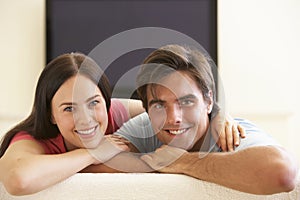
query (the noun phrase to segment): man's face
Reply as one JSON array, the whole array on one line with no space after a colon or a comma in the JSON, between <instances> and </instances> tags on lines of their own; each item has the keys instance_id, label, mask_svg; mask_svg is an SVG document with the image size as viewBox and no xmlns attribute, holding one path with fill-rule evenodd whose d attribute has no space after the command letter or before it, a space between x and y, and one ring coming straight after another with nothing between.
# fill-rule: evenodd
<instances>
[{"instance_id":1,"label":"man's face","mask_svg":"<svg viewBox=\"0 0 300 200\"><path fill-rule=\"evenodd\" d=\"M165 77L156 85L152 88L148 86L147 90L148 106L148 112L154 129L157 134L158 139L165 144L172 146L189 150L193 148L200 148L202 135L204 136L209 126L209 119L208 114L211 112L212 104L204 100L203 95L201 91L196 84L194 80L189 77L186 73L176 71Z\"/></svg>"}]
</instances>

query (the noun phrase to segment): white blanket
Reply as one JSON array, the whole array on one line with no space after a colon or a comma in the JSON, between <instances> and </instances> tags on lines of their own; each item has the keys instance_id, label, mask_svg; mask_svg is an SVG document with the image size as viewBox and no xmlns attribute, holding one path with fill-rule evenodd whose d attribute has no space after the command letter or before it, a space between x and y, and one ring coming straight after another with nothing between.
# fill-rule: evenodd
<instances>
[{"instance_id":1,"label":"white blanket","mask_svg":"<svg viewBox=\"0 0 300 200\"><path fill-rule=\"evenodd\" d=\"M281 193L273 195L253 195L233 190L225 187L199 180L183 175L167 174L145 173L124 173L108 174L104 173L92 174L87 174L79 173L64 181L45 190L35 194L21 197L15 197L8 194L2 184L0 182L0 200L49 200L92 200L127 199L125 200L134 199L142 200L145 199L179 199L220 200L218 199L227 200L300 200L300 175L298 181L297 188L291 192L287 193Z\"/></svg>"}]
</instances>

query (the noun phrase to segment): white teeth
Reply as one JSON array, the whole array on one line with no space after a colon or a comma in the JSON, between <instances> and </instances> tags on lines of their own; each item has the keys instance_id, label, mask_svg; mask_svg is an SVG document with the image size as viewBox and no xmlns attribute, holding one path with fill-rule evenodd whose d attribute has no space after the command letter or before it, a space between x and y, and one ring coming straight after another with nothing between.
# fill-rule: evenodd
<instances>
[{"instance_id":1,"label":"white teeth","mask_svg":"<svg viewBox=\"0 0 300 200\"><path fill-rule=\"evenodd\" d=\"M169 131L171 134L178 135L183 133L187 130L185 129L182 129L178 130L169 130Z\"/></svg>"},{"instance_id":2,"label":"white teeth","mask_svg":"<svg viewBox=\"0 0 300 200\"><path fill-rule=\"evenodd\" d=\"M88 130L80 130L82 131L77 130L78 133L80 134L87 135L93 133L95 129L95 128L95 127Z\"/></svg>"}]
</instances>

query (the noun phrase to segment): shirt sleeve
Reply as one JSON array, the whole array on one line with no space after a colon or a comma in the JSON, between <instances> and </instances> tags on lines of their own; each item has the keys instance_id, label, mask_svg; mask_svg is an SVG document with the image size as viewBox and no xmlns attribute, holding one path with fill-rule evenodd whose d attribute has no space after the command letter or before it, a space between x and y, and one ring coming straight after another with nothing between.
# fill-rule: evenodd
<instances>
[{"instance_id":1,"label":"shirt sleeve","mask_svg":"<svg viewBox=\"0 0 300 200\"><path fill-rule=\"evenodd\" d=\"M255 125L251 122L247 120L238 118L234 119L239 122L239 124L245 128L246 136L245 138L241 138L241 141L239 146L235 148L236 151L244 149L249 147L260 146L267 146L271 145L276 146L280 146L280 144L276 141L269 135Z\"/></svg>"},{"instance_id":2,"label":"shirt sleeve","mask_svg":"<svg viewBox=\"0 0 300 200\"><path fill-rule=\"evenodd\" d=\"M24 131L20 131L22 132L17 133L13 138L10 143L10 144L14 144L12 143L22 140L29 140L36 141L36 139L34 139L31 135Z\"/></svg>"},{"instance_id":3,"label":"shirt sleeve","mask_svg":"<svg viewBox=\"0 0 300 200\"><path fill-rule=\"evenodd\" d=\"M45 154L55 154L64 153L67 151L65 147L63 138L61 134L57 134L59 135L55 138L52 138L44 140L38 140L36 139L28 133L24 131L20 131L22 132L17 133L14 137L10 143L10 144L14 144L12 143L22 140L29 140L37 142L42 146L45 152Z\"/></svg>"},{"instance_id":4,"label":"shirt sleeve","mask_svg":"<svg viewBox=\"0 0 300 200\"><path fill-rule=\"evenodd\" d=\"M119 135L125 138L135 146L140 152L141 153L147 153L152 152L156 149L162 145L163 144L159 141L154 132L149 118L147 113L143 113L131 119L127 122L116 132L113 134Z\"/></svg>"},{"instance_id":5,"label":"shirt sleeve","mask_svg":"<svg viewBox=\"0 0 300 200\"><path fill-rule=\"evenodd\" d=\"M111 134L113 133L120 128L123 124L124 123L129 120L129 116L128 112L122 103L117 99L111 99L111 105L110 109L108 113L108 126L106 132L106 134Z\"/></svg>"}]
</instances>

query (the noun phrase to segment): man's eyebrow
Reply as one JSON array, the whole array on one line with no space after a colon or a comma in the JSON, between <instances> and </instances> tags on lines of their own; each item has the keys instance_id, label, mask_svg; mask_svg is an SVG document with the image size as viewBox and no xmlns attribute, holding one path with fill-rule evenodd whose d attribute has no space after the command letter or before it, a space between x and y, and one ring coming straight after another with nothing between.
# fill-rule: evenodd
<instances>
[{"instance_id":1,"label":"man's eyebrow","mask_svg":"<svg viewBox=\"0 0 300 200\"><path fill-rule=\"evenodd\" d=\"M194 99L198 98L196 96L192 94L189 94L178 98L177 101L182 101L188 99ZM149 106L150 106L157 103L164 104L166 103L166 101L158 99L151 99L153 100L149 101Z\"/></svg>"},{"instance_id":2,"label":"man's eyebrow","mask_svg":"<svg viewBox=\"0 0 300 200\"><path fill-rule=\"evenodd\" d=\"M149 102L149 106L150 106L157 103L164 104L165 102L165 101L158 99L153 99Z\"/></svg>"},{"instance_id":3,"label":"man's eyebrow","mask_svg":"<svg viewBox=\"0 0 300 200\"><path fill-rule=\"evenodd\" d=\"M192 94L188 94L188 95L183 96L179 98L178 97L178 101L180 101L188 99L196 99L197 97L196 96Z\"/></svg>"},{"instance_id":4,"label":"man's eyebrow","mask_svg":"<svg viewBox=\"0 0 300 200\"><path fill-rule=\"evenodd\" d=\"M64 106L76 105L76 103L72 102L64 102L60 104L59 107ZM84 101L87 102L88 102L97 97L101 97L99 96L101 95L97 94L93 96L88 98L88 99Z\"/></svg>"}]
</instances>

